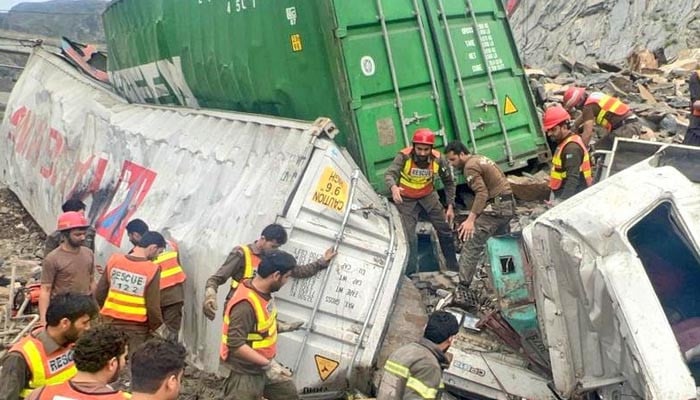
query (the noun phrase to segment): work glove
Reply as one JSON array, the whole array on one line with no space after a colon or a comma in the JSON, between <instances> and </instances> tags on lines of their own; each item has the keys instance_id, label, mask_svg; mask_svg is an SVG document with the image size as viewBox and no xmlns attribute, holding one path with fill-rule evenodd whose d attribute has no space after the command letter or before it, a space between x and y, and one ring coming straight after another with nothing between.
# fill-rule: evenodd
<instances>
[{"instance_id":1,"label":"work glove","mask_svg":"<svg viewBox=\"0 0 700 400\"><path fill-rule=\"evenodd\" d=\"M278 319L277 322L277 327L278 333L290 332L295 331L299 329L304 325L304 321L302 321L286 322Z\"/></svg>"},{"instance_id":2,"label":"work glove","mask_svg":"<svg viewBox=\"0 0 700 400\"><path fill-rule=\"evenodd\" d=\"M211 321L215 319L217 308L217 293L215 289L210 287L205 289L205 298L203 304L203 312L207 318Z\"/></svg>"},{"instance_id":3,"label":"work glove","mask_svg":"<svg viewBox=\"0 0 700 400\"><path fill-rule=\"evenodd\" d=\"M170 339L171 335L170 329L165 324L161 324L159 328L154 331L153 334L155 336L163 339L168 340Z\"/></svg>"},{"instance_id":4,"label":"work glove","mask_svg":"<svg viewBox=\"0 0 700 400\"><path fill-rule=\"evenodd\" d=\"M292 374L291 370L283 366L273 359L270 363L269 368L265 369L265 374L266 380L270 383L278 383L285 382L291 380Z\"/></svg>"}]
</instances>

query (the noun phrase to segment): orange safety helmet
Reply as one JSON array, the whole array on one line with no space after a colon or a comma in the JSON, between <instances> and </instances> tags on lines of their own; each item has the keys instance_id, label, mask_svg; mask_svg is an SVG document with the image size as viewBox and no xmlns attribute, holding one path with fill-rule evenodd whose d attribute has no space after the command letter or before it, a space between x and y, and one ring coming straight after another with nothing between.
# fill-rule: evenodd
<instances>
[{"instance_id":1,"label":"orange safety helmet","mask_svg":"<svg viewBox=\"0 0 700 400\"><path fill-rule=\"evenodd\" d=\"M71 212L66 212L60 215L58 219L57 226L57 231L68 231L66 230L85 228L89 227L90 225L88 221L82 213L74 211L69 211Z\"/></svg>"},{"instance_id":2,"label":"orange safety helmet","mask_svg":"<svg viewBox=\"0 0 700 400\"><path fill-rule=\"evenodd\" d=\"M569 109L579 106L583 102L585 95L585 88L572 86L568 88L564 94L563 98L564 108Z\"/></svg>"},{"instance_id":3,"label":"orange safety helmet","mask_svg":"<svg viewBox=\"0 0 700 400\"><path fill-rule=\"evenodd\" d=\"M430 130L431 129L425 128L419 128L414 132L412 140L412 144L424 144L432 146L435 144L435 133Z\"/></svg>"},{"instance_id":4,"label":"orange safety helmet","mask_svg":"<svg viewBox=\"0 0 700 400\"><path fill-rule=\"evenodd\" d=\"M548 131L562 123L571 119L570 115L563 107L559 106L553 106L546 109L544 113L542 122L545 132Z\"/></svg>"}]
</instances>

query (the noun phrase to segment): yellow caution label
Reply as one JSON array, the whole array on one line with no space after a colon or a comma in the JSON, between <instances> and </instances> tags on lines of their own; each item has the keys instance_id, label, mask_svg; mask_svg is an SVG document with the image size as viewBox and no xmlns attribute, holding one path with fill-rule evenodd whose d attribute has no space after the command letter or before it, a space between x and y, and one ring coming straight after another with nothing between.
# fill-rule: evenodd
<instances>
[{"instance_id":1,"label":"yellow caution label","mask_svg":"<svg viewBox=\"0 0 700 400\"><path fill-rule=\"evenodd\" d=\"M298 52L303 50L303 48L300 34L292 34L290 37L291 46L293 52Z\"/></svg>"},{"instance_id":2,"label":"yellow caution label","mask_svg":"<svg viewBox=\"0 0 700 400\"><path fill-rule=\"evenodd\" d=\"M506 95L504 103L504 115L508 115L513 114L518 112L518 109L510 97Z\"/></svg>"},{"instance_id":3,"label":"yellow caution label","mask_svg":"<svg viewBox=\"0 0 700 400\"><path fill-rule=\"evenodd\" d=\"M314 355L315 362L320 379L324 381L336 370L339 365L339 362L317 354L318 355Z\"/></svg>"},{"instance_id":4,"label":"yellow caution label","mask_svg":"<svg viewBox=\"0 0 700 400\"><path fill-rule=\"evenodd\" d=\"M339 212L342 213L347 203L349 190L347 182L330 166L326 166L319 180L312 198L313 201Z\"/></svg>"}]
</instances>

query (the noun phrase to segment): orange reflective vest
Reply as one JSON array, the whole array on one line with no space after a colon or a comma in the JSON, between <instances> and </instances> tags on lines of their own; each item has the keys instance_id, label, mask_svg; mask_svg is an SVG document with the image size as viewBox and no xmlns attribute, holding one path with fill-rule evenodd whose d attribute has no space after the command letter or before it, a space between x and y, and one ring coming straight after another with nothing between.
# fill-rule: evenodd
<instances>
[{"instance_id":1,"label":"orange reflective vest","mask_svg":"<svg viewBox=\"0 0 700 400\"><path fill-rule=\"evenodd\" d=\"M244 258L244 272L241 280L253 278L260 262L260 258L257 254L253 253L249 246L245 245L241 245L240 247L243 252ZM239 285L239 281L231 277L231 288L236 289Z\"/></svg>"},{"instance_id":2,"label":"orange reflective vest","mask_svg":"<svg viewBox=\"0 0 700 400\"><path fill-rule=\"evenodd\" d=\"M254 332L248 333L247 340L249 346L268 359L272 359L276 356L277 324L276 320L277 314L277 310L272 300L268 301L258 294L255 290L250 287L250 280L245 280L239 287L228 302L226 307L222 329L222 340L220 348L220 356L223 361L227 360L229 355L228 340L228 332L230 321L230 315L231 311L235 305L243 301L247 301L251 306L255 313L256 321L256 327Z\"/></svg>"},{"instance_id":3,"label":"orange reflective vest","mask_svg":"<svg viewBox=\"0 0 700 400\"><path fill-rule=\"evenodd\" d=\"M46 354L44 347L41 341L35 337L43 328L38 328L31 333L12 346L10 350L21 354L25 361L31 374L31 378L27 387L20 392L20 397L25 398L30 394L32 390L45 385L62 383L70 379L77 374L77 370L73 361L73 353L72 346L64 347L51 354Z\"/></svg>"},{"instance_id":4,"label":"orange reflective vest","mask_svg":"<svg viewBox=\"0 0 700 400\"><path fill-rule=\"evenodd\" d=\"M178 247L173 241L167 241L167 248L152 262L161 267L160 284L161 291L177 284L183 283L186 279L186 275L178 260Z\"/></svg>"},{"instance_id":5,"label":"orange reflective vest","mask_svg":"<svg viewBox=\"0 0 700 400\"><path fill-rule=\"evenodd\" d=\"M77 388L69 381L58 384L45 386L44 388L39 389L40 391L37 400L92 400L96 399L109 400L127 400L131 398L130 394L120 391L114 390L101 393L86 393Z\"/></svg>"},{"instance_id":6,"label":"orange reflective vest","mask_svg":"<svg viewBox=\"0 0 700 400\"><path fill-rule=\"evenodd\" d=\"M408 157L400 174L399 187L403 189L402 196L414 199L419 199L426 196L434 191L434 178L439 170L439 165L438 161L440 157L440 153L436 150L432 150L432 158L428 168L419 168L414 161L412 155L413 147L407 147L400 152Z\"/></svg>"},{"instance_id":7,"label":"orange reflective vest","mask_svg":"<svg viewBox=\"0 0 700 400\"><path fill-rule=\"evenodd\" d=\"M562 164L561 154L566 145L572 142L574 142L580 146L583 151L583 159L579 170L583 175L587 186L591 186L592 180L590 157L587 149L580 136L576 134L572 134L559 144L552 159L552 166L549 185L550 189L557 190L562 186L563 182L567 177L566 171L563 169Z\"/></svg>"},{"instance_id":8,"label":"orange reflective vest","mask_svg":"<svg viewBox=\"0 0 700 400\"><path fill-rule=\"evenodd\" d=\"M110 287L105 302L100 312L103 315L116 319L143 323L147 321L147 313L145 292L147 287L159 272L158 266L149 261L132 261L122 254L114 254L109 260L105 271Z\"/></svg>"},{"instance_id":9,"label":"orange reflective vest","mask_svg":"<svg viewBox=\"0 0 700 400\"><path fill-rule=\"evenodd\" d=\"M600 92L595 92L590 94L586 100L584 105L593 104L597 104L601 109L596 118L596 123L609 131L612 131L612 125L606 117L608 112L622 117L629 113L630 111L629 107L618 99Z\"/></svg>"}]
</instances>

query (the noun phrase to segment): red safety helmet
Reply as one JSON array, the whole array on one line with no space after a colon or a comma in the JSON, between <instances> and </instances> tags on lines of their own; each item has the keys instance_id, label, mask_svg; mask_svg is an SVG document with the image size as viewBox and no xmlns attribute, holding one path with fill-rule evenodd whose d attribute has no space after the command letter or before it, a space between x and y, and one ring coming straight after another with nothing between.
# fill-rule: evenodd
<instances>
[{"instance_id":1,"label":"red safety helmet","mask_svg":"<svg viewBox=\"0 0 700 400\"><path fill-rule=\"evenodd\" d=\"M542 121L545 132L548 131L562 123L571 119L570 115L563 107L559 106L553 106L545 110Z\"/></svg>"},{"instance_id":2,"label":"red safety helmet","mask_svg":"<svg viewBox=\"0 0 700 400\"><path fill-rule=\"evenodd\" d=\"M568 88L564 94L563 99L564 106L567 110L578 106L583 102L585 95L585 88L577 87L573 86Z\"/></svg>"},{"instance_id":3,"label":"red safety helmet","mask_svg":"<svg viewBox=\"0 0 700 400\"><path fill-rule=\"evenodd\" d=\"M69 211L71 212L66 212L60 215L58 219L57 226L57 231L64 231L74 229L86 228L90 226L89 222L82 213L74 211Z\"/></svg>"},{"instance_id":4,"label":"red safety helmet","mask_svg":"<svg viewBox=\"0 0 700 400\"><path fill-rule=\"evenodd\" d=\"M430 130L431 129L425 128L419 128L414 132L412 140L412 144L424 144L432 146L435 144L435 133Z\"/></svg>"}]
</instances>

